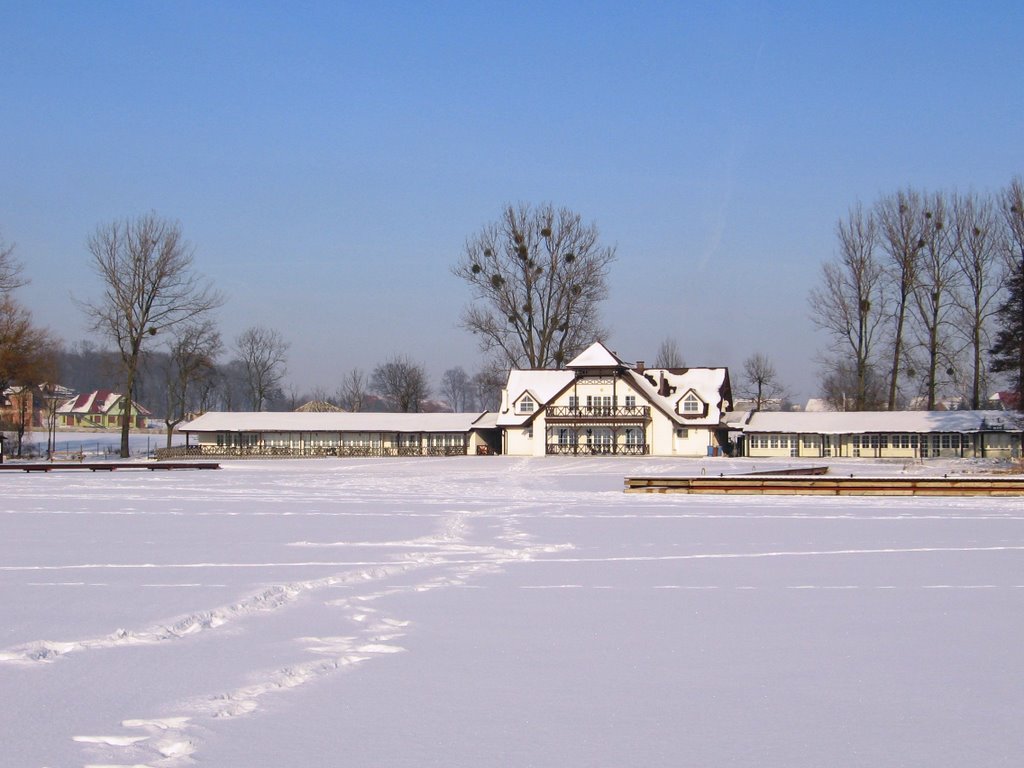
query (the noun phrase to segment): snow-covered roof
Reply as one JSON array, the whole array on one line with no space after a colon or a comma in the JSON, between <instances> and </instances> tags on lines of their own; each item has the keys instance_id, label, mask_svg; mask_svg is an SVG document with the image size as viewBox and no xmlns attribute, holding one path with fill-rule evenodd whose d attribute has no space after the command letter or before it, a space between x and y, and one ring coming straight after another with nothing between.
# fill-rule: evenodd
<instances>
[{"instance_id":1,"label":"snow-covered roof","mask_svg":"<svg viewBox=\"0 0 1024 768\"><path fill-rule=\"evenodd\" d=\"M407 433L430 432L467 432L487 426L482 413L431 413L331 412L209 412L179 427L181 432L396 432Z\"/></svg>"},{"instance_id":2,"label":"snow-covered roof","mask_svg":"<svg viewBox=\"0 0 1024 768\"><path fill-rule=\"evenodd\" d=\"M57 408L57 412L61 414L107 414L124 396L109 390L97 390L92 392L81 394L68 400ZM151 412L135 401L134 406L140 415L148 416Z\"/></svg>"},{"instance_id":3,"label":"snow-covered roof","mask_svg":"<svg viewBox=\"0 0 1024 768\"><path fill-rule=\"evenodd\" d=\"M643 397L679 424L699 426L716 425L720 423L722 410L732 405L722 402L728 375L727 368L646 369L643 373L628 368L622 373ZM578 370L514 370L510 371L506 389L508 397L506 404L507 410L500 413L497 420L498 426L506 427L523 425L533 419L539 408L547 405L577 378ZM595 343L568 365L577 369L600 368L623 368L627 365L600 343ZM691 391L708 406L706 415L684 417L677 408L677 403ZM530 413L520 413L512 405L520 400L524 393L529 393L539 407Z\"/></svg>"},{"instance_id":4,"label":"snow-covered roof","mask_svg":"<svg viewBox=\"0 0 1024 768\"><path fill-rule=\"evenodd\" d=\"M755 412L743 430L747 433L807 433L830 434L955 432L963 433L1007 429L1019 429L1007 416L1007 412L989 410L985 411L875 411L853 412Z\"/></svg>"},{"instance_id":5,"label":"snow-covered roof","mask_svg":"<svg viewBox=\"0 0 1024 768\"><path fill-rule=\"evenodd\" d=\"M722 391L727 379L727 368L686 368L684 369L646 369L643 374L633 369L627 372L639 390L655 405L677 422L693 425L716 425L720 423L722 411L726 409ZM709 406L706 416L698 418L683 418L677 410L677 403L690 391L694 392L700 400Z\"/></svg>"},{"instance_id":6,"label":"snow-covered roof","mask_svg":"<svg viewBox=\"0 0 1024 768\"><path fill-rule=\"evenodd\" d=\"M595 342L565 366L570 369L579 368L618 367L622 367L627 365L612 352L600 342Z\"/></svg>"},{"instance_id":7,"label":"snow-covered roof","mask_svg":"<svg viewBox=\"0 0 1024 768\"><path fill-rule=\"evenodd\" d=\"M832 412L835 410L828 402L825 398L811 398L808 399L804 409L807 412Z\"/></svg>"},{"instance_id":8,"label":"snow-covered roof","mask_svg":"<svg viewBox=\"0 0 1024 768\"><path fill-rule=\"evenodd\" d=\"M532 418L533 414L517 414L512 406L527 391L540 407L546 404L574 380L575 372L567 370L527 370L511 369L506 386L508 397L508 411L497 415L497 426L518 426Z\"/></svg>"}]
</instances>

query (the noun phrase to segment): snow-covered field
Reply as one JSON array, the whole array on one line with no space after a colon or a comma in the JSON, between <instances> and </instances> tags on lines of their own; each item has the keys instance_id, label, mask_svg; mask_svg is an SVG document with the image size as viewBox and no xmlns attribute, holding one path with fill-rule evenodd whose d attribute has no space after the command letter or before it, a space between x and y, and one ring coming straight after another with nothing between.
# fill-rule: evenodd
<instances>
[{"instance_id":1,"label":"snow-covered field","mask_svg":"<svg viewBox=\"0 0 1024 768\"><path fill-rule=\"evenodd\" d=\"M1024 752L1024 663L1024 500L992 499L714 497L622 494L623 475L750 471L750 461L465 458L230 462L220 472L0 473L0 765L15 768L101 766L332 767L635 766L1019 766ZM947 471L952 465L911 466L832 462L843 472Z\"/></svg>"}]
</instances>

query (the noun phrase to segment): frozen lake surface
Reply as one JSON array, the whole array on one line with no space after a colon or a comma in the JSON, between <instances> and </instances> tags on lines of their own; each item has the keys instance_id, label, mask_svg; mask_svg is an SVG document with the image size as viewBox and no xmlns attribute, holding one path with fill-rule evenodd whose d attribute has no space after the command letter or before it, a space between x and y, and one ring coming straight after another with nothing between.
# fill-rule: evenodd
<instances>
[{"instance_id":1,"label":"frozen lake surface","mask_svg":"<svg viewBox=\"0 0 1024 768\"><path fill-rule=\"evenodd\" d=\"M474 457L450 459L389 459L228 462L220 472L0 473L0 766L16 768L83 766L354 767L607 766L1018 766L1024 751L1024 682L1020 646L1024 623L1024 501L1017 499L734 497L622 494L624 475L751 471L751 461ZM899 474L983 469L981 463L915 465L832 462L842 472Z\"/></svg>"}]
</instances>

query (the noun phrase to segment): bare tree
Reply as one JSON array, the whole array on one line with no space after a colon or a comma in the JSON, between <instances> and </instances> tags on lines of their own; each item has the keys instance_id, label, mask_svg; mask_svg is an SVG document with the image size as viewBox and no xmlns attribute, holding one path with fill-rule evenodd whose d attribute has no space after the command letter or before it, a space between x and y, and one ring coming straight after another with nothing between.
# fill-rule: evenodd
<instances>
[{"instance_id":1,"label":"bare tree","mask_svg":"<svg viewBox=\"0 0 1024 768\"><path fill-rule=\"evenodd\" d=\"M454 412L465 412L471 409L474 396L471 378L461 366L446 370L442 376L440 394L448 403Z\"/></svg>"},{"instance_id":2,"label":"bare tree","mask_svg":"<svg viewBox=\"0 0 1024 768\"><path fill-rule=\"evenodd\" d=\"M286 373L286 354L289 346L278 331L258 326L254 326L244 331L235 339L235 350L244 367L250 406L253 411L262 411L268 400L281 395L280 386Z\"/></svg>"},{"instance_id":3,"label":"bare tree","mask_svg":"<svg viewBox=\"0 0 1024 768\"><path fill-rule=\"evenodd\" d=\"M685 367L685 362L678 346L676 339L671 337L666 337L659 345L653 364L653 368L661 368L666 369Z\"/></svg>"},{"instance_id":4,"label":"bare tree","mask_svg":"<svg viewBox=\"0 0 1024 768\"><path fill-rule=\"evenodd\" d=\"M923 232L924 245L921 251L917 284L912 294L912 310L920 348L923 354L925 375L923 380L927 411L935 409L944 364L948 375L953 376L953 351L950 347L948 333L954 294L960 277L955 256L957 249L956 228L950 226L950 211L944 195L937 193L927 198L924 218L926 223Z\"/></svg>"},{"instance_id":5,"label":"bare tree","mask_svg":"<svg viewBox=\"0 0 1024 768\"><path fill-rule=\"evenodd\" d=\"M849 361L833 361L826 367L821 383L821 395L836 411L853 410L855 404L849 393L854 391L857 386L863 384L864 388L861 410L875 410L884 405L886 398L886 383L884 377L877 375L874 368L869 368L863 381Z\"/></svg>"},{"instance_id":6,"label":"bare tree","mask_svg":"<svg viewBox=\"0 0 1024 768\"><path fill-rule=\"evenodd\" d=\"M134 401L136 377L149 339L186 321L197 321L222 304L223 298L193 271L194 249L183 239L180 224L149 214L100 226L88 240L93 268L104 284L104 295L99 299L82 305L92 322L92 327L115 343L120 354L127 407ZM131 420L125 417L122 424L121 457L129 456L128 442Z\"/></svg>"},{"instance_id":7,"label":"bare tree","mask_svg":"<svg viewBox=\"0 0 1024 768\"><path fill-rule=\"evenodd\" d=\"M35 325L30 311L8 296L0 299L0 394L14 382L22 386L34 386L52 379L55 374L56 362L56 344L49 332Z\"/></svg>"},{"instance_id":8,"label":"bare tree","mask_svg":"<svg viewBox=\"0 0 1024 768\"><path fill-rule=\"evenodd\" d=\"M836 229L840 247L836 261L823 264L820 286L811 290L811 320L830 335L831 358L825 365L854 371L850 393L852 411L867 408L869 371L873 370L883 321L882 315L884 275L882 267L875 255L877 240L877 227L874 215L858 204L850 210L847 219L838 221Z\"/></svg>"},{"instance_id":9,"label":"bare tree","mask_svg":"<svg viewBox=\"0 0 1024 768\"><path fill-rule=\"evenodd\" d=\"M5 243L0 236L0 297L6 296L19 287L24 285L28 282L20 276L24 266L14 257L14 245Z\"/></svg>"},{"instance_id":10,"label":"bare tree","mask_svg":"<svg viewBox=\"0 0 1024 768\"><path fill-rule=\"evenodd\" d=\"M985 353L990 345L990 324L997 312L1006 276L1006 265L999 247L999 222L991 200L973 195L966 195L953 198L953 221L956 249L953 256L960 270L960 289L953 297L958 309L959 318L953 327L965 338L970 358L969 368L970 376L968 400L972 409L980 409L985 398L984 385L986 377Z\"/></svg>"},{"instance_id":11,"label":"bare tree","mask_svg":"<svg viewBox=\"0 0 1024 768\"><path fill-rule=\"evenodd\" d=\"M347 374L342 383L337 396L338 402L342 407L351 412L359 412L364 410L366 404L367 388L365 373L360 368L354 368Z\"/></svg>"},{"instance_id":12,"label":"bare tree","mask_svg":"<svg viewBox=\"0 0 1024 768\"><path fill-rule=\"evenodd\" d=\"M17 455L21 456L23 436L34 414L33 405L39 386L55 380L57 367L57 344L48 331L34 325L30 312L8 295L0 299L0 395L12 385L17 385L16 396L12 397L17 408L8 426L17 433Z\"/></svg>"},{"instance_id":13,"label":"bare tree","mask_svg":"<svg viewBox=\"0 0 1024 768\"><path fill-rule=\"evenodd\" d=\"M190 408L203 399L202 395L209 392L216 374L216 358L221 354L223 347L220 334L211 320L207 319L179 327L170 343L164 363L164 373L167 399L164 420L166 427L166 447L171 447L173 429L184 420Z\"/></svg>"},{"instance_id":14,"label":"bare tree","mask_svg":"<svg viewBox=\"0 0 1024 768\"><path fill-rule=\"evenodd\" d=\"M483 352L498 354L509 366L532 368L558 367L605 333L600 324L599 305L607 296L606 274L615 257L615 249L600 245L596 225L585 225L579 215L566 208L555 209L550 203L534 208L525 204L506 207L500 219L467 241L463 255L452 271L472 287L474 301L463 312L462 325L478 336Z\"/></svg>"},{"instance_id":15,"label":"bare tree","mask_svg":"<svg viewBox=\"0 0 1024 768\"><path fill-rule=\"evenodd\" d=\"M487 360L478 372L472 378L476 406L482 410L491 411L496 411L500 408L502 393L508 377L508 369L498 360L492 358Z\"/></svg>"},{"instance_id":16,"label":"bare tree","mask_svg":"<svg viewBox=\"0 0 1024 768\"><path fill-rule=\"evenodd\" d=\"M385 363L379 365L374 369L371 380L371 387L390 401L402 412L420 412L422 401L429 396L429 388L425 369L404 356L395 356Z\"/></svg>"},{"instance_id":17,"label":"bare tree","mask_svg":"<svg viewBox=\"0 0 1024 768\"><path fill-rule=\"evenodd\" d=\"M883 198L876 203L874 210L878 223L881 248L886 257L884 268L892 288L890 313L891 323L891 350L887 407L890 411L896 408L899 386L900 372L905 356L905 329L912 295L917 285L920 253L925 244L923 237L924 209L920 194L911 188Z\"/></svg>"},{"instance_id":18,"label":"bare tree","mask_svg":"<svg viewBox=\"0 0 1024 768\"><path fill-rule=\"evenodd\" d=\"M737 392L740 396L753 402L755 410L761 410L773 401L783 399L786 394L786 389L780 380L774 366L766 355L762 353L755 353L746 359L743 364L743 375L738 383Z\"/></svg>"}]
</instances>

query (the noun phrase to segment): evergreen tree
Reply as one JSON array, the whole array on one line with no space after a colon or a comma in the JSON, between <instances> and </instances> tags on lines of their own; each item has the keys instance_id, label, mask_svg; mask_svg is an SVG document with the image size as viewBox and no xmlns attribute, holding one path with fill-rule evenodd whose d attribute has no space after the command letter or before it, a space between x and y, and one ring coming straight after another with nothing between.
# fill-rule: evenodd
<instances>
[{"instance_id":1,"label":"evergreen tree","mask_svg":"<svg viewBox=\"0 0 1024 768\"><path fill-rule=\"evenodd\" d=\"M1008 298L998 311L998 321L1000 328L995 337L995 342L991 350L992 358L991 366L993 371L1010 373L1012 386L1017 397L1016 408L1024 412L1024 263L1018 262L1012 271L1006 284Z\"/></svg>"}]
</instances>

